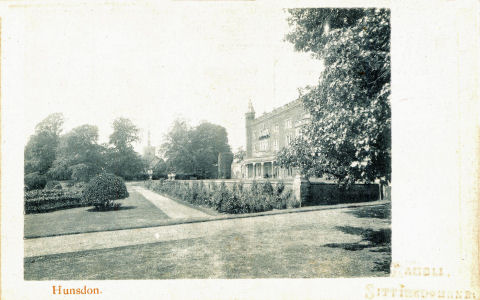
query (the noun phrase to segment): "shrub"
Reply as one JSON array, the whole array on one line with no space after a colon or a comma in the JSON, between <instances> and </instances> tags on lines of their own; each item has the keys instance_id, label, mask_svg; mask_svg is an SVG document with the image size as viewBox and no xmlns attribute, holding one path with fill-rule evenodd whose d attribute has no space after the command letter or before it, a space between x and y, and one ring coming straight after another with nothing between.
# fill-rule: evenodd
<instances>
[{"instance_id":1,"label":"shrub","mask_svg":"<svg viewBox=\"0 0 480 300\"><path fill-rule=\"evenodd\" d=\"M89 180L93 175L90 167L85 164L81 163L81 164L74 165L69 168L71 171L71 175L72 179L76 182L88 182Z\"/></svg>"},{"instance_id":2,"label":"shrub","mask_svg":"<svg viewBox=\"0 0 480 300\"><path fill-rule=\"evenodd\" d=\"M203 205L208 205L209 200L210 198L210 194L208 190L203 183L202 181L198 186L197 201L198 204Z\"/></svg>"},{"instance_id":3,"label":"shrub","mask_svg":"<svg viewBox=\"0 0 480 300\"><path fill-rule=\"evenodd\" d=\"M42 189L46 186L47 182L45 176L41 175L37 172L35 172L25 175L24 179L24 183L27 191L33 190Z\"/></svg>"},{"instance_id":4,"label":"shrub","mask_svg":"<svg viewBox=\"0 0 480 300\"><path fill-rule=\"evenodd\" d=\"M84 193L84 197L86 202L94 206L98 209L108 209L114 207L114 204L119 205L114 203L114 200L118 200L126 198L129 196L126 186L124 182L121 178L114 175L106 173L101 173L103 174L98 175L91 180L86 187Z\"/></svg>"},{"instance_id":5,"label":"shrub","mask_svg":"<svg viewBox=\"0 0 480 300\"><path fill-rule=\"evenodd\" d=\"M286 207L289 208L297 208L301 206L300 200L295 197L288 197L286 201Z\"/></svg>"},{"instance_id":6,"label":"shrub","mask_svg":"<svg viewBox=\"0 0 480 300\"><path fill-rule=\"evenodd\" d=\"M53 181L48 181L45 187L45 189L50 190L61 190L62 188L62 186L60 182L59 181L51 180Z\"/></svg>"},{"instance_id":7,"label":"shrub","mask_svg":"<svg viewBox=\"0 0 480 300\"><path fill-rule=\"evenodd\" d=\"M215 208L216 210L221 211L222 206L224 201L228 201L229 193L228 189L226 187L225 182L221 182L220 187L215 189L215 191L212 196L211 201L212 201L211 206Z\"/></svg>"},{"instance_id":8,"label":"shrub","mask_svg":"<svg viewBox=\"0 0 480 300\"><path fill-rule=\"evenodd\" d=\"M78 191L69 189L59 190L48 190L34 190L26 192L24 196L24 203L25 213L38 213L47 212L55 210L68 208L77 207L84 205L81 194Z\"/></svg>"},{"instance_id":9,"label":"shrub","mask_svg":"<svg viewBox=\"0 0 480 300\"><path fill-rule=\"evenodd\" d=\"M159 173L154 172L152 175L152 179L154 180L165 179L167 178L167 174Z\"/></svg>"},{"instance_id":10,"label":"shrub","mask_svg":"<svg viewBox=\"0 0 480 300\"><path fill-rule=\"evenodd\" d=\"M72 171L68 166L67 163L62 161L63 162L54 163L54 165L48 170L47 174L48 178L50 178L56 180L67 180L71 179Z\"/></svg>"},{"instance_id":11,"label":"shrub","mask_svg":"<svg viewBox=\"0 0 480 300\"><path fill-rule=\"evenodd\" d=\"M140 180L144 181L149 180L150 177L149 174L145 173L140 173L136 175L135 178L136 180Z\"/></svg>"},{"instance_id":12,"label":"shrub","mask_svg":"<svg viewBox=\"0 0 480 300\"><path fill-rule=\"evenodd\" d=\"M236 214L243 213L260 212L275 209L279 209L295 206L295 202L291 200L291 190L286 188L282 182L274 186L268 181L262 183L252 182L249 188L245 188L242 182L233 185L230 190L224 182L218 185L213 182L193 182L190 186L188 182L176 181L165 181L161 180L154 182L146 182L145 187L168 196L184 200L193 204L207 206L215 209L220 212Z\"/></svg>"}]
</instances>

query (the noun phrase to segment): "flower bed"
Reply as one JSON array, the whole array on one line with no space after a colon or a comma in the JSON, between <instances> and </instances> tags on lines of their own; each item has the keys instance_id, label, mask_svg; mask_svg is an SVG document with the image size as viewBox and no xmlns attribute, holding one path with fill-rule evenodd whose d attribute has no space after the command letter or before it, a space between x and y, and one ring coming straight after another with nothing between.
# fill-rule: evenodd
<instances>
[{"instance_id":1,"label":"flower bed","mask_svg":"<svg viewBox=\"0 0 480 300\"><path fill-rule=\"evenodd\" d=\"M157 181L149 181L145 183L146 187L162 194L183 200L196 205L204 206L213 208L220 212L234 214L260 212L276 209L282 209L296 205L292 203L292 193L290 189L286 188L284 184L280 183L274 186L269 182L258 183L254 182L246 189L242 182L236 183L229 188L222 182L219 184L212 182L205 184L202 181L196 182L168 181L162 180Z\"/></svg>"},{"instance_id":2,"label":"flower bed","mask_svg":"<svg viewBox=\"0 0 480 300\"><path fill-rule=\"evenodd\" d=\"M33 213L39 213L52 211L61 209L84 206L88 205L82 198L82 191L78 189L64 189L62 190L36 190L25 192L24 199L24 209L26 214Z\"/></svg>"}]
</instances>

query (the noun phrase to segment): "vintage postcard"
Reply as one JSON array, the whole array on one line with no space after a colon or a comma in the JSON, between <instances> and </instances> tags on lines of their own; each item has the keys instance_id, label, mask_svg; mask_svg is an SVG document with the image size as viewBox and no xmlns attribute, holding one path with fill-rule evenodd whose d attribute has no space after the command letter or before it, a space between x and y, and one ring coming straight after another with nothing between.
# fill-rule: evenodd
<instances>
[{"instance_id":1,"label":"vintage postcard","mask_svg":"<svg viewBox=\"0 0 480 300\"><path fill-rule=\"evenodd\" d=\"M478 208L480 135L479 124L479 3L474 1L278 1L66 1L1 1L1 189L1 299L159 299L480 299Z\"/></svg>"}]
</instances>

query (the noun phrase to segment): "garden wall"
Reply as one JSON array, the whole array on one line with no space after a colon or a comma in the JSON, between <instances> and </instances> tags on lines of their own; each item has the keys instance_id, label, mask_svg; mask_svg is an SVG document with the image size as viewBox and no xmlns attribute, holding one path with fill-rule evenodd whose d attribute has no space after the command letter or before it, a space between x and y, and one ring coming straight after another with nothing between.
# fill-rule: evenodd
<instances>
[{"instance_id":1,"label":"garden wall","mask_svg":"<svg viewBox=\"0 0 480 300\"><path fill-rule=\"evenodd\" d=\"M235 184L243 184L244 188L250 188L254 180L257 184L261 184L267 181L271 183L273 187L276 187L279 183L283 183L287 189L291 189L294 181L290 180L260 179L255 180L241 179L210 179L208 180L174 180L178 182L188 183L191 187L195 183L199 184L202 183L209 191L213 191L212 190L213 185L219 186L222 182L225 183L226 187L231 190Z\"/></svg>"},{"instance_id":2,"label":"garden wall","mask_svg":"<svg viewBox=\"0 0 480 300\"><path fill-rule=\"evenodd\" d=\"M378 184L356 184L352 185L347 188L343 188L331 183L326 183L310 182L310 188L309 195L307 198L306 203L302 203L302 206L307 206L331 204L351 203L373 201L380 199L380 192Z\"/></svg>"}]
</instances>

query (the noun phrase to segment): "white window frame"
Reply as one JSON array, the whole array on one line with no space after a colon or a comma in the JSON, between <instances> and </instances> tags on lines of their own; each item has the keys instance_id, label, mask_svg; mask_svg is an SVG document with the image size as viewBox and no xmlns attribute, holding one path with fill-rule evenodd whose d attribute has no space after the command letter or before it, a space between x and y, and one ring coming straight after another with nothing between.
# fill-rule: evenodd
<instances>
[{"instance_id":1,"label":"white window frame","mask_svg":"<svg viewBox=\"0 0 480 300\"><path fill-rule=\"evenodd\" d=\"M289 129L292 128L292 121L291 119L287 119L285 122L285 128Z\"/></svg>"}]
</instances>

